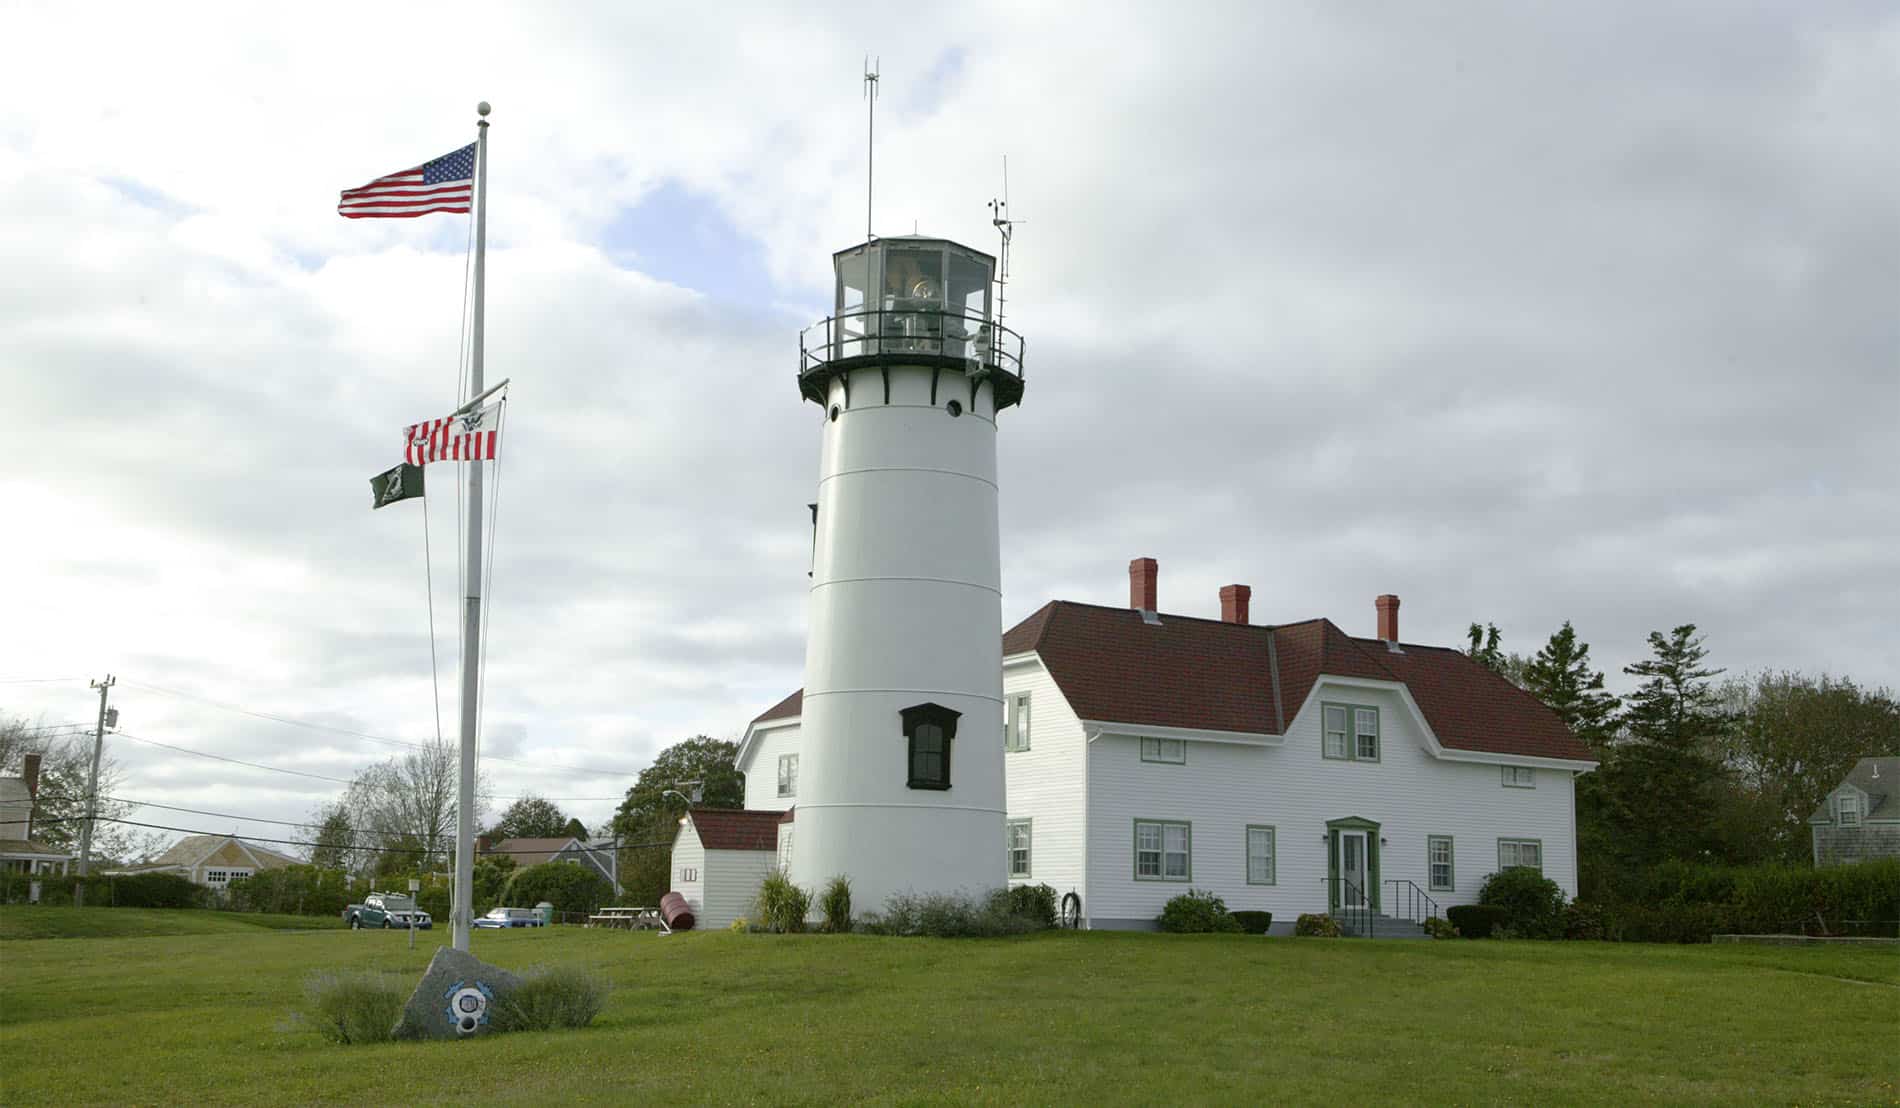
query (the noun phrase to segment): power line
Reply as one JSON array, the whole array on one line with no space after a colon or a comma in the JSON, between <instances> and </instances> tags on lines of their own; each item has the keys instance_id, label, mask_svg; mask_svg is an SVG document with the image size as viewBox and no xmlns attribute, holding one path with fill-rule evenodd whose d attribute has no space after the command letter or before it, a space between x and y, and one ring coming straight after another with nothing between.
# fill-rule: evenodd
<instances>
[{"instance_id":1,"label":"power line","mask_svg":"<svg viewBox=\"0 0 1900 1108\"><path fill-rule=\"evenodd\" d=\"M198 702L215 708L282 724L344 735L389 746L411 749L428 749L424 744L350 729L290 718L246 708L194 694L129 679L122 679L123 683L162 694ZM637 773L622 770L564 764L540 759L524 759L485 754L487 760L513 763L538 768L550 768L603 776L638 777Z\"/></svg>"},{"instance_id":2,"label":"power line","mask_svg":"<svg viewBox=\"0 0 1900 1108\"><path fill-rule=\"evenodd\" d=\"M115 735L141 743L199 757L271 772L286 774L345 785L353 785L353 781L297 770L251 762L140 737L123 731L116 731ZM544 797L536 794L509 795L505 794L484 794L485 799L504 800L541 799L570 802L616 802L624 800L626 796L588 797Z\"/></svg>"},{"instance_id":3,"label":"power line","mask_svg":"<svg viewBox=\"0 0 1900 1108\"><path fill-rule=\"evenodd\" d=\"M120 737L149 745L204 758L266 771L291 775L350 786L351 781L308 772L260 764L205 752L148 739L121 731L116 733Z\"/></svg>"},{"instance_id":4,"label":"power line","mask_svg":"<svg viewBox=\"0 0 1900 1108\"><path fill-rule=\"evenodd\" d=\"M72 682L88 680L89 678L82 676L76 677L21 678L0 679L0 685L57 683Z\"/></svg>"}]
</instances>

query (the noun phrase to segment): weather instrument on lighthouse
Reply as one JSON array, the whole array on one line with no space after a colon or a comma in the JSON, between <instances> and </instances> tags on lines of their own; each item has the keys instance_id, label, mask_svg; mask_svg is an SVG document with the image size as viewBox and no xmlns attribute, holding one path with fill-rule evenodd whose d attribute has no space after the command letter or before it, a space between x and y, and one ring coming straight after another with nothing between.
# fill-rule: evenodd
<instances>
[{"instance_id":1,"label":"weather instrument on lighthouse","mask_svg":"<svg viewBox=\"0 0 1900 1108\"><path fill-rule=\"evenodd\" d=\"M839 874L851 878L855 901L877 911L892 892L981 892L1005 884L997 417L1023 397L1022 339L992 316L993 256L946 239L915 235L871 240L834 254L834 311L801 336L799 392L823 411L803 713L801 783L790 867L792 880L810 889Z\"/></svg>"}]
</instances>

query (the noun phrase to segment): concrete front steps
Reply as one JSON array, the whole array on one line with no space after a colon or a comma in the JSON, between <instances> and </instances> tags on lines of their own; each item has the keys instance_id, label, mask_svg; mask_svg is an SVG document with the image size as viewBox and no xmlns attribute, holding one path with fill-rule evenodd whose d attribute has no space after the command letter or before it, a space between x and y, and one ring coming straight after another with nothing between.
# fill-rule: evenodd
<instances>
[{"instance_id":1,"label":"concrete front steps","mask_svg":"<svg viewBox=\"0 0 1900 1108\"><path fill-rule=\"evenodd\" d=\"M1370 937L1376 939L1423 939L1427 937L1418 923L1381 914L1370 916ZM1349 937L1364 937L1360 927L1362 919L1357 913L1343 913L1339 916L1343 932Z\"/></svg>"}]
</instances>

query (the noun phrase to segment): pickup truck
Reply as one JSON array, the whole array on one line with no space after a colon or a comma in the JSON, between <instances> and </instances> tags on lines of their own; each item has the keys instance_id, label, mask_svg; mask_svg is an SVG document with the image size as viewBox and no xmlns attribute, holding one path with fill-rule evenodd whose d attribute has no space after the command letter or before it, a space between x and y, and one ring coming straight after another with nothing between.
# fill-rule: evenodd
<instances>
[{"instance_id":1,"label":"pickup truck","mask_svg":"<svg viewBox=\"0 0 1900 1108\"><path fill-rule=\"evenodd\" d=\"M374 928L391 929L408 929L412 922L415 928L425 930L432 928L432 919L428 912L419 909L407 895L372 892L362 904L351 904L343 911L343 920L352 929Z\"/></svg>"}]
</instances>

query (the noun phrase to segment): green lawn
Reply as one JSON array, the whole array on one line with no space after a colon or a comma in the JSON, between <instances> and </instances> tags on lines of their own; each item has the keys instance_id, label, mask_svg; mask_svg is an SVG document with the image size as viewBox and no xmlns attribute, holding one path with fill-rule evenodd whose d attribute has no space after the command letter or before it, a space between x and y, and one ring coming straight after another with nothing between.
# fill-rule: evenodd
<instances>
[{"instance_id":1,"label":"green lawn","mask_svg":"<svg viewBox=\"0 0 1900 1108\"><path fill-rule=\"evenodd\" d=\"M419 973L443 932L411 952L402 933L287 933L228 927L213 934L0 943L0 1100L8 1104L426 1102L468 1098L488 1103L641 1102L1339 1103L1900 1103L1900 957L1891 951L1502 942L1389 942L1082 933L985 942L703 933L666 937L565 928L477 933L476 954L507 967L572 963L603 973L617 989L594 1027L580 1032L519 1034L466 1043L330 1046L289 1018L306 977L320 968L397 968ZM25 931L14 915L43 909L0 909L0 936Z\"/></svg>"}]
</instances>

